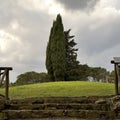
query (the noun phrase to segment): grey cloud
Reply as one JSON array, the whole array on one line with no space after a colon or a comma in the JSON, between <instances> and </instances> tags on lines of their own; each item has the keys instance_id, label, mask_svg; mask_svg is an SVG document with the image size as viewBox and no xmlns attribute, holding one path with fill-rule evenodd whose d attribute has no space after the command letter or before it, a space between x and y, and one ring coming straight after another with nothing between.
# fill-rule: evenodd
<instances>
[{"instance_id":1,"label":"grey cloud","mask_svg":"<svg viewBox=\"0 0 120 120\"><path fill-rule=\"evenodd\" d=\"M13 77L12 76L12 81L14 81L16 80L15 76L19 74L28 71L35 71L39 72L46 71L45 66L45 61L46 45L48 40L49 34L49 32L53 18L51 17L46 13L44 13L39 11L29 10L24 8L24 9L16 2L11 0L7 0L5 1L1 1L0 12L1 16L0 17L0 29L2 29L6 31L13 36L17 36L19 39L20 40L20 44L18 44L18 42L11 41L8 45L10 47L6 49L6 53L2 53L2 51L0 51L0 64L3 66L12 66L13 68L13 73L11 73ZM14 30L11 28L10 27L11 22L15 20L19 25L18 29Z\"/></svg>"},{"instance_id":2,"label":"grey cloud","mask_svg":"<svg viewBox=\"0 0 120 120\"><path fill-rule=\"evenodd\" d=\"M73 10L87 10L88 11L94 9L94 7L97 3L99 0L56 0L59 2L64 5L66 9Z\"/></svg>"},{"instance_id":3,"label":"grey cloud","mask_svg":"<svg viewBox=\"0 0 120 120\"><path fill-rule=\"evenodd\" d=\"M12 66L14 71L9 74L15 77L11 79L16 81L16 76L22 73L29 71L37 71L39 72L46 71L45 66L45 58L47 42L49 37L49 34L53 19L55 19L56 15L54 16L50 15L45 11L35 10L31 9L27 9L21 5L18 4L18 0L16 0L16 2L12 0L0 0L1 3L0 8L0 30L4 30L5 31L13 36L17 36L19 38L20 42L14 41L11 40L8 45L8 47L5 52L0 52L0 64L3 66ZM116 10L115 14L116 18L116 19L111 15L102 19L99 15L100 13L95 14L96 16L92 15L92 12L96 12L97 7L99 7L99 4L94 11L91 11L89 15L85 13L80 14L82 10L86 11L87 10L91 10L96 6L98 1L101 1L99 0L55 0L58 2L64 5L67 9L71 10L75 10L74 14L71 14L71 11L67 11L68 13L64 15L63 16L63 20L64 26L68 26L68 30L70 28L72 29L71 33L71 35L74 30L75 40L78 44L77 47L79 48L78 59L81 62L85 62L91 65L102 65L102 66L107 64L107 68L108 66L112 56L118 55L119 57L119 48L120 44L119 42L120 36L119 32L120 24L120 18ZM15 20L19 25L17 29L12 29L10 25L14 22ZM104 59L102 62L98 60ZM69 19L72 17L73 15L73 19ZM105 56L109 56L106 59ZM98 25L99 23L100 21L100 25Z\"/></svg>"},{"instance_id":4,"label":"grey cloud","mask_svg":"<svg viewBox=\"0 0 120 120\"><path fill-rule=\"evenodd\" d=\"M90 29L88 24L88 26L86 26L83 30L82 28L82 33L79 33L80 40L79 42L80 48L81 48L89 55L100 54L102 52L106 51L106 50L115 46L119 44L120 44L120 36L119 32L120 24L119 20L120 18L119 18L116 20L111 24L112 23L108 24L109 22L103 26L97 29L93 30Z\"/></svg>"},{"instance_id":5,"label":"grey cloud","mask_svg":"<svg viewBox=\"0 0 120 120\"><path fill-rule=\"evenodd\" d=\"M91 20L91 17L89 17L89 21L91 22L86 23L81 29L80 27L76 34L79 51L78 54L78 59L79 59L81 63L87 63L88 65L95 66L101 66L106 68L109 70L113 69L113 67L110 63L111 59L113 59L114 56L120 56L119 52L120 40L119 27L120 29L120 17L119 15L115 18L111 16L103 18L103 19L97 21L98 25L101 20L102 20L102 24L99 25L101 26L95 26L94 20ZM94 24L95 28L91 28Z\"/></svg>"},{"instance_id":6,"label":"grey cloud","mask_svg":"<svg viewBox=\"0 0 120 120\"><path fill-rule=\"evenodd\" d=\"M5 28L6 26L7 28L12 19L16 17L15 14L16 16L16 11L19 10L19 6L17 5L15 1L10 0L6 0L2 1L4 0L0 0L0 25L1 29L3 26Z\"/></svg>"}]
</instances>

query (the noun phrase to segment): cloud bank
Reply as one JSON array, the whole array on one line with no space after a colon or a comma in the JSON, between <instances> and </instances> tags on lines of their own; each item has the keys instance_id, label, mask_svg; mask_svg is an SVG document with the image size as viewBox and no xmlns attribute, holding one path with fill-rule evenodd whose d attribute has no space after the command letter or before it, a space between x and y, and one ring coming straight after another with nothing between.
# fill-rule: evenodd
<instances>
[{"instance_id":1,"label":"cloud bank","mask_svg":"<svg viewBox=\"0 0 120 120\"><path fill-rule=\"evenodd\" d=\"M74 0L76 1L70 0L15 0L17 1L9 0L1 0L0 15L0 62L1 66L12 66L13 70L10 75L11 75L11 81L16 81L16 76L27 71L46 72L45 62L46 54L46 48L49 37L50 28L51 28L53 20L55 19L57 14L60 13L62 16L65 30L72 29L71 34L75 34L75 41L78 43L77 46L79 49L78 55L78 59L83 65L83 63L87 64L91 66L101 66L106 68L112 71L113 67L110 63L111 59L115 56L120 56L119 52L120 44L119 40L120 38L119 30L120 26L120 1L118 0Z\"/></svg>"}]
</instances>

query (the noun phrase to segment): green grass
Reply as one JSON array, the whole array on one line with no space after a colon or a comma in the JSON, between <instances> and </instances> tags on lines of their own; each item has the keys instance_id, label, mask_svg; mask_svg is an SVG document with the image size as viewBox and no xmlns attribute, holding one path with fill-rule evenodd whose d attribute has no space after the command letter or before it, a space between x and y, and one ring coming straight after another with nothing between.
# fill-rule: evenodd
<instances>
[{"instance_id":1,"label":"green grass","mask_svg":"<svg viewBox=\"0 0 120 120\"><path fill-rule=\"evenodd\" d=\"M114 95L114 84L108 83L89 82L77 81L73 81L69 82L55 82L43 83L27 85L18 86L10 87L10 98L20 98L37 97L54 97L58 96L63 97L71 97L88 96L101 96ZM0 90L0 93L4 94L4 90L2 87Z\"/></svg>"}]
</instances>

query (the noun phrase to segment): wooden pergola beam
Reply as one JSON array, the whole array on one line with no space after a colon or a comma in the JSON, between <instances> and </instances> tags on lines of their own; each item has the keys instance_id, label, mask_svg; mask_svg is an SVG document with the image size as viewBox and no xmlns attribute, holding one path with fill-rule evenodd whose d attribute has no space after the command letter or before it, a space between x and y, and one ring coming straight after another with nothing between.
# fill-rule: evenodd
<instances>
[{"instance_id":1,"label":"wooden pergola beam","mask_svg":"<svg viewBox=\"0 0 120 120\"><path fill-rule=\"evenodd\" d=\"M0 70L5 70L5 69L9 70L13 70L13 68L11 67L0 67Z\"/></svg>"}]
</instances>

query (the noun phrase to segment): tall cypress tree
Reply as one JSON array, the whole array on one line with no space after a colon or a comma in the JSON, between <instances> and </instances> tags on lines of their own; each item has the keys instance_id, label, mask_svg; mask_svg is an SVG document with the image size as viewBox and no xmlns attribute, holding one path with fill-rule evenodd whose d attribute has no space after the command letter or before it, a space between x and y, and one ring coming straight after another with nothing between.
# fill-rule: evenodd
<instances>
[{"instance_id":1,"label":"tall cypress tree","mask_svg":"<svg viewBox=\"0 0 120 120\"><path fill-rule=\"evenodd\" d=\"M49 79L52 81L54 81L53 70L53 68L51 58L51 43L52 39L53 29L55 22L54 20L53 24L53 28L52 26L50 33L49 40L47 47L46 54L46 67L48 71Z\"/></svg>"},{"instance_id":2,"label":"tall cypress tree","mask_svg":"<svg viewBox=\"0 0 120 120\"><path fill-rule=\"evenodd\" d=\"M56 81L63 80L65 80L66 66L66 50L65 46L66 48L65 43L66 43L65 40L64 30L61 17L60 15L61 14L57 15L56 21L54 23L52 28L51 29L50 37L49 38L49 42L47 47L46 60L46 67L48 71L48 76L49 74L50 78Z\"/></svg>"}]
</instances>

